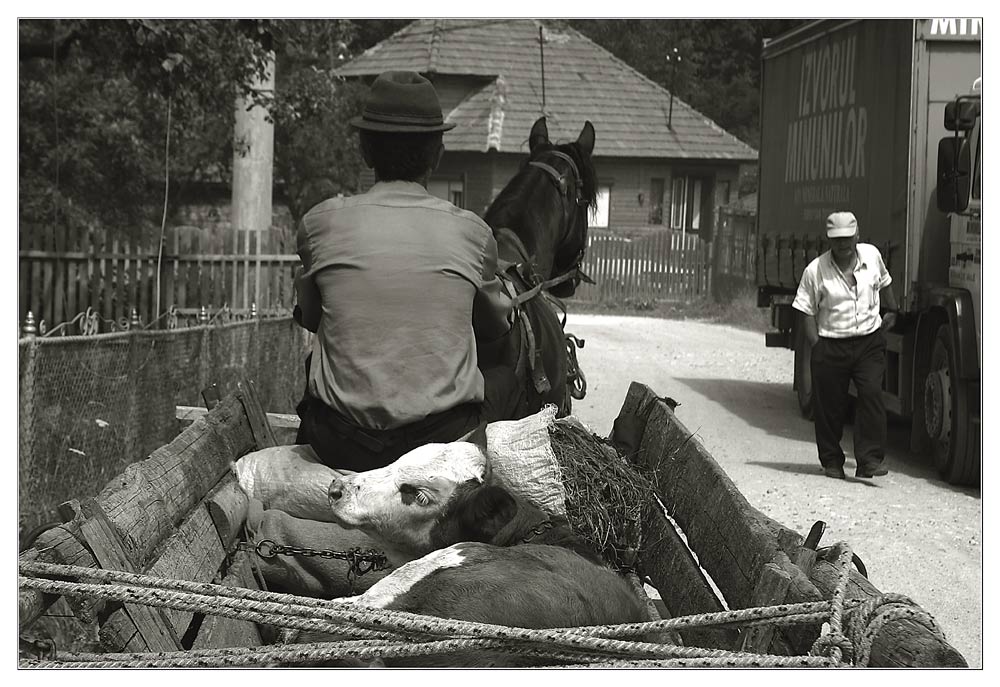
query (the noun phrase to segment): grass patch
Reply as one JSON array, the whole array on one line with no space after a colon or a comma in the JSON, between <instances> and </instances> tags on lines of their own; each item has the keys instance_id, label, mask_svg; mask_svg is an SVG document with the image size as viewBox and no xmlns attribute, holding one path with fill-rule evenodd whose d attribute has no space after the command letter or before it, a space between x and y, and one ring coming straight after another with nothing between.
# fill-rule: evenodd
<instances>
[{"instance_id":1,"label":"grass patch","mask_svg":"<svg viewBox=\"0 0 1000 687\"><path fill-rule=\"evenodd\" d=\"M672 301L625 298L619 301L589 302L566 300L566 308L569 313L641 316L664 319L701 321L722 324L760 333L768 331L770 327L770 316L768 308L757 308L755 290L748 288L736 293L731 300L721 303L714 302L709 296L686 301Z\"/></svg>"}]
</instances>

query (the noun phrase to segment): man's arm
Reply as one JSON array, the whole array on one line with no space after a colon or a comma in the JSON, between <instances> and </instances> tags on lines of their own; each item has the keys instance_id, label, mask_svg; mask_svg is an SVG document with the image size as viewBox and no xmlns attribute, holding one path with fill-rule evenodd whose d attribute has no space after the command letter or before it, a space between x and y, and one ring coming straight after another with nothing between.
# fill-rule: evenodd
<instances>
[{"instance_id":1,"label":"man's arm","mask_svg":"<svg viewBox=\"0 0 1000 687\"><path fill-rule=\"evenodd\" d=\"M803 322L804 334L806 337L809 347L812 348L819 341L818 328L815 316L809 315L803 315Z\"/></svg>"},{"instance_id":2,"label":"man's arm","mask_svg":"<svg viewBox=\"0 0 1000 687\"><path fill-rule=\"evenodd\" d=\"M490 231L484 253L484 261L482 269L482 282L475 294L473 304L473 327L477 341L484 342L495 341L509 332L513 322L513 303L503 286L501 279L496 275L498 256L497 245Z\"/></svg>"},{"instance_id":3,"label":"man's arm","mask_svg":"<svg viewBox=\"0 0 1000 687\"><path fill-rule=\"evenodd\" d=\"M882 316L882 329L890 329L895 325L898 309L891 283L880 289L879 294L880 304L884 312Z\"/></svg>"},{"instance_id":4,"label":"man's arm","mask_svg":"<svg viewBox=\"0 0 1000 687\"><path fill-rule=\"evenodd\" d=\"M313 278L300 269L295 278L295 285L297 296L297 302L295 316L295 321L301 326L314 333L318 331L322 309L320 293Z\"/></svg>"},{"instance_id":5,"label":"man's arm","mask_svg":"<svg viewBox=\"0 0 1000 687\"><path fill-rule=\"evenodd\" d=\"M297 231L297 251L302 263L301 267L296 269L294 281L297 297L297 303L293 316L294 320L301 326L314 333L318 331L322 309L321 297L313 275L309 274L312 266L312 258L305 224L303 220L299 225Z\"/></svg>"}]
</instances>

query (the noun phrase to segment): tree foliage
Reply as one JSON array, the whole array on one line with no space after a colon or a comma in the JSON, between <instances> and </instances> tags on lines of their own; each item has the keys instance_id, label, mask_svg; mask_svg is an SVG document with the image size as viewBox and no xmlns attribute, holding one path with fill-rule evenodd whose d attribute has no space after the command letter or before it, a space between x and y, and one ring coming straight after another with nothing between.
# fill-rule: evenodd
<instances>
[{"instance_id":1,"label":"tree foliage","mask_svg":"<svg viewBox=\"0 0 1000 687\"><path fill-rule=\"evenodd\" d=\"M599 20L571 20L569 24L652 80L659 84L745 142L755 147L759 145L759 99L761 50L764 38L771 38L799 24L803 20L785 19L751 19L731 20L709 19L603 19ZM680 61L667 60L675 48Z\"/></svg>"},{"instance_id":2,"label":"tree foliage","mask_svg":"<svg viewBox=\"0 0 1000 687\"><path fill-rule=\"evenodd\" d=\"M337 192L354 192L362 165L348 120L360 109L360 86L340 80L333 73L341 63L410 23L404 19L354 20L150 20L41 19L19 21L19 207L21 223L119 228L158 227L166 182L169 177L169 208L178 208L204 181L230 182L234 149L233 130L236 96L241 94L267 106L275 125L275 178L279 196L297 219L316 202ZM761 40L797 23L793 20L600 20L565 21L654 81L658 82L752 146L759 140L758 99ZM258 92L252 87L273 61L276 73L274 93ZM672 64L664 59L675 47L683 60Z\"/></svg>"}]
</instances>

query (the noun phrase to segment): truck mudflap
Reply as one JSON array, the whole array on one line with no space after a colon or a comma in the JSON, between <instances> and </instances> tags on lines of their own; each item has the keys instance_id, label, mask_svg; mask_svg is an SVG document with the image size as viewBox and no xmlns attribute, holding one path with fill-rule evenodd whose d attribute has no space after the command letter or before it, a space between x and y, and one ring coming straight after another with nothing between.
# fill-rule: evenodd
<instances>
[{"instance_id":1,"label":"truck mudflap","mask_svg":"<svg viewBox=\"0 0 1000 687\"><path fill-rule=\"evenodd\" d=\"M961 378L971 380L980 380L980 364L977 346L975 316L975 311L971 295L967 290L947 287L938 287L930 290L927 294L923 312L937 308L946 312L955 342L958 372ZM922 314L919 327L923 328L926 315Z\"/></svg>"}]
</instances>

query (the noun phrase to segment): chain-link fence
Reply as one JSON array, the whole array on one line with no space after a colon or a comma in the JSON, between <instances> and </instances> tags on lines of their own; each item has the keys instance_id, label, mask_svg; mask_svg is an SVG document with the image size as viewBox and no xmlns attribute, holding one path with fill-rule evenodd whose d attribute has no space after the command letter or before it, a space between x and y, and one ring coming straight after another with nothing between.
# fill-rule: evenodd
<instances>
[{"instance_id":1,"label":"chain-link fence","mask_svg":"<svg viewBox=\"0 0 1000 687\"><path fill-rule=\"evenodd\" d=\"M22 531L57 519L56 506L73 497L94 496L127 465L141 459L178 435L175 405L202 405L201 391L214 383L223 397L244 377L254 380L262 405L270 412L293 413L305 385L304 360L311 336L287 317L158 331L138 330L111 334L21 339L19 345L19 520Z\"/></svg>"}]
</instances>

